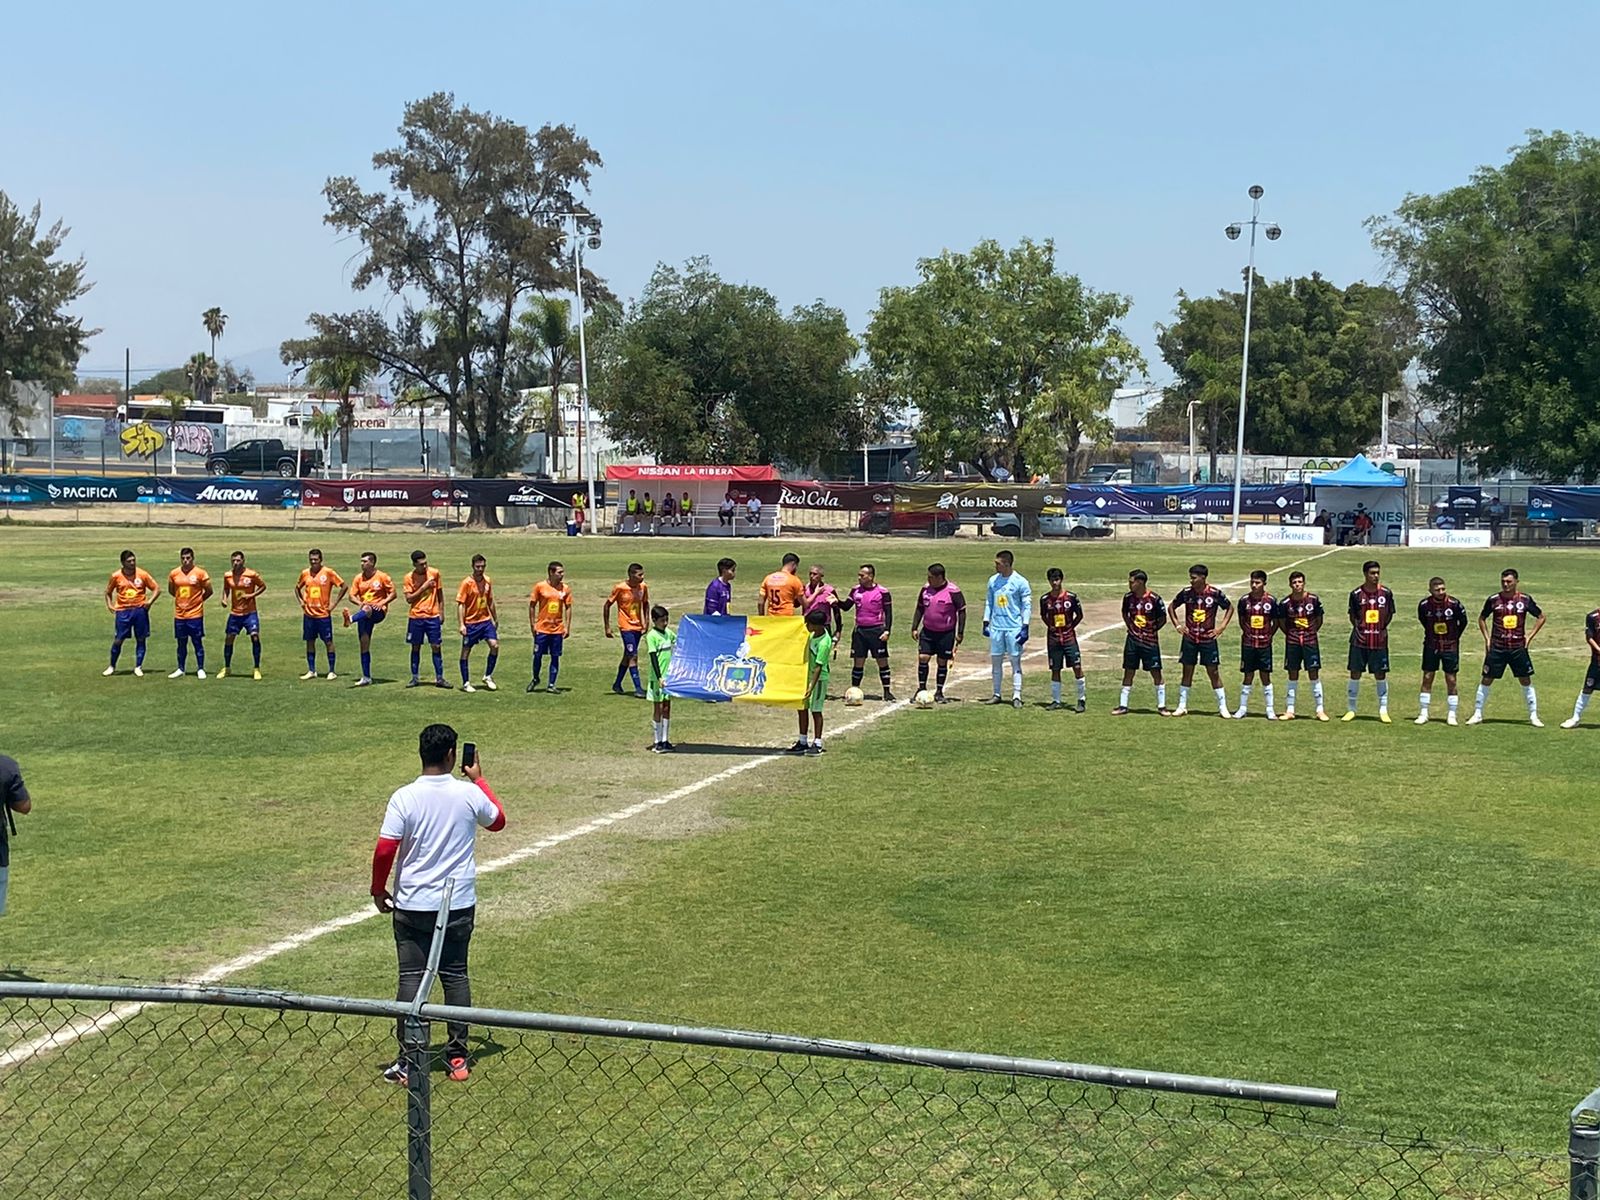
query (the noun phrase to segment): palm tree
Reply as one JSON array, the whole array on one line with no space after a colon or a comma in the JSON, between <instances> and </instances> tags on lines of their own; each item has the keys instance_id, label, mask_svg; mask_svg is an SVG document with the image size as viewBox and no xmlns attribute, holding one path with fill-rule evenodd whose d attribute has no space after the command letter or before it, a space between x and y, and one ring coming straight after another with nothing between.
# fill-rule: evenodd
<instances>
[{"instance_id":1,"label":"palm tree","mask_svg":"<svg viewBox=\"0 0 1600 1200\"><path fill-rule=\"evenodd\" d=\"M320 445L324 455L325 473L327 469L327 460L331 455L331 437L339 427L339 419L335 414L319 407L304 420L304 427Z\"/></svg>"},{"instance_id":2,"label":"palm tree","mask_svg":"<svg viewBox=\"0 0 1600 1200\"><path fill-rule=\"evenodd\" d=\"M514 336L520 350L541 360L549 392L549 400L544 419L544 430L550 447L559 447L563 429L560 404L561 386L576 380L577 338L570 316L570 305L566 300L541 296L535 298L516 320L517 327Z\"/></svg>"},{"instance_id":3,"label":"palm tree","mask_svg":"<svg viewBox=\"0 0 1600 1200\"><path fill-rule=\"evenodd\" d=\"M315 360L308 366L306 374L307 385L318 391L337 393L339 400L336 419L341 449L341 467L348 468L350 434L355 421L354 404L351 398L352 392L363 391L374 374L373 364L369 359L356 355L339 355Z\"/></svg>"},{"instance_id":4,"label":"palm tree","mask_svg":"<svg viewBox=\"0 0 1600 1200\"><path fill-rule=\"evenodd\" d=\"M202 322L211 339L211 357L215 359L215 352L216 342L222 337L228 317L220 308L214 306L202 312Z\"/></svg>"},{"instance_id":5,"label":"palm tree","mask_svg":"<svg viewBox=\"0 0 1600 1200\"><path fill-rule=\"evenodd\" d=\"M184 370L192 388L194 403L202 405L209 404L219 375L218 368L214 358L202 352L197 352L185 365Z\"/></svg>"}]
</instances>

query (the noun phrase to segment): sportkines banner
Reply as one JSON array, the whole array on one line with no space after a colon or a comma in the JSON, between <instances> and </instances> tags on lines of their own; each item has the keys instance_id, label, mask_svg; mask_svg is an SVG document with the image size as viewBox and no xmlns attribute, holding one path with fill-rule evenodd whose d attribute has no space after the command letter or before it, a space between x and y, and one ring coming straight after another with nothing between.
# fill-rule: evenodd
<instances>
[{"instance_id":1,"label":"sportkines banner","mask_svg":"<svg viewBox=\"0 0 1600 1200\"><path fill-rule=\"evenodd\" d=\"M672 658L663 685L673 697L716 702L732 701L798 707L805 696L807 677L805 654L809 638L802 617L762 617L686 615L680 619Z\"/></svg>"},{"instance_id":2,"label":"sportkines banner","mask_svg":"<svg viewBox=\"0 0 1600 1200\"><path fill-rule=\"evenodd\" d=\"M1178 517L1195 514L1228 514L1232 512L1233 489L1231 484L1215 484L1164 486L1120 486L1071 484L1065 489L1069 516L1105 516ZM1245 514L1302 517L1307 493L1303 484L1278 485L1244 485L1241 489L1241 512Z\"/></svg>"}]
</instances>

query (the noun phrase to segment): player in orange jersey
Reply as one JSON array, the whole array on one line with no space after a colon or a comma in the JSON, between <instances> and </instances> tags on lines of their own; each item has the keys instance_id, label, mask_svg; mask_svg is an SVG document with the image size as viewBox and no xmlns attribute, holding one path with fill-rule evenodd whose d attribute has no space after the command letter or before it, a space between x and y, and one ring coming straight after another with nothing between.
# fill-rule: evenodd
<instances>
[{"instance_id":1,"label":"player in orange jersey","mask_svg":"<svg viewBox=\"0 0 1600 1200\"><path fill-rule=\"evenodd\" d=\"M493 581L486 574L486 558L479 553L471 559L472 573L459 585L456 597L459 629L462 639L460 659L462 690L470 693L476 691L470 682L469 661L471 647L484 641L488 647L488 656L482 681L486 690L496 690L493 674L497 661L499 646L497 631L497 608L493 594Z\"/></svg>"},{"instance_id":2,"label":"player in orange jersey","mask_svg":"<svg viewBox=\"0 0 1600 1200\"><path fill-rule=\"evenodd\" d=\"M253 679L260 680L261 651L257 599L266 589L266 584L258 572L246 566L244 552L236 550L231 554L230 569L223 577L224 595L229 604L229 614L225 628L224 665L217 678L225 678L230 670L236 635L241 631L248 632L252 641Z\"/></svg>"},{"instance_id":3,"label":"player in orange jersey","mask_svg":"<svg viewBox=\"0 0 1600 1200\"><path fill-rule=\"evenodd\" d=\"M105 590L105 606L114 616L115 623L108 667L101 673L105 676L114 675L123 642L132 634L136 642L136 664L133 672L135 676L143 677L142 667L149 635L149 609L160 596L159 586L149 574L138 567L135 552L125 549L120 556L120 569L112 574Z\"/></svg>"},{"instance_id":4,"label":"player in orange jersey","mask_svg":"<svg viewBox=\"0 0 1600 1200\"><path fill-rule=\"evenodd\" d=\"M417 549L411 556L413 570L402 577L405 600L409 607L407 641L410 646L411 676L408 687L419 687L420 652L424 638L430 644L435 672L434 687L445 688L450 686L444 677L442 650L442 578L439 570L428 566L425 552Z\"/></svg>"},{"instance_id":5,"label":"player in orange jersey","mask_svg":"<svg viewBox=\"0 0 1600 1200\"><path fill-rule=\"evenodd\" d=\"M529 612L530 629L534 636L534 646L532 662L532 678L526 690L531 693L540 687L544 656L550 656L550 674L546 692L557 692L556 683L564 641L571 631L572 590L564 581L564 565L558 561L551 561L547 569L547 580L536 583L530 595Z\"/></svg>"},{"instance_id":6,"label":"player in orange jersey","mask_svg":"<svg viewBox=\"0 0 1600 1200\"><path fill-rule=\"evenodd\" d=\"M617 630L620 634L623 648L612 690L616 694L624 694L622 683L625 673L630 673L635 697L643 699L646 694L641 683L638 661L638 649L644 633L644 617L651 609L648 584L644 582L645 568L637 562L628 565L626 579L617 583L603 606L602 617L605 635L609 639L614 637L611 621L611 611L614 606L617 611Z\"/></svg>"},{"instance_id":7,"label":"player in orange jersey","mask_svg":"<svg viewBox=\"0 0 1600 1200\"><path fill-rule=\"evenodd\" d=\"M396 597L395 586L390 576L376 569L377 555L369 550L361 555L361 570L349 585L349 592L359 606L353 615L349 609L343 611L344 626L354 625L358 630L362 669L362 674L355 686L363 687L372 685L370 644L373 629L386 618L388 607Z\"/></svg>"},{"instance_id":8,"label":"player in orange jersey","mask_svg":"<svg viewBox=\"0 0 1600 1200\"><path fill-rule=\"evenodd\" d=\"M336 572L324 565L322 550L314 548L308 552L308 568L301 571L294 590L303 610L302 630L308 669L300 678L308 681L317 677L315 651L315 643L319 638L325 645L328 667L327 679L337 679L331 610L347 596L347 585Z\"/></svg>"},{"instance_id":9,"label":"player in orange jersey","mask_svg":"<svg viewBox=\"0 0 1600 1200\"><path fill-rule=\"evenodd\" d=\"M799 615L801 605L805 597L805 586L798 577L799 557L792 553L784 555L779 570L765 577L760 586L757 611L758 615L777 616L788 616Z\"/></svg>"},{"instance_id":10,"label":"player in orange jersey","mask_svg":"<svg viewBox=\"0 0 1600 1200\"><path fill-rule=\"evenodd\" d=\"M188 645L192 641L195 653L198 679L205 680L203 639L204 635L203 605L215 592L208 572L196 565L193 549L185 546L180 552L180 565L169 573L167 590L174 598L174 632L177 643L177 668L169 674L168 679L182 678L186 673Z\"/></svg>"}]
</instances>

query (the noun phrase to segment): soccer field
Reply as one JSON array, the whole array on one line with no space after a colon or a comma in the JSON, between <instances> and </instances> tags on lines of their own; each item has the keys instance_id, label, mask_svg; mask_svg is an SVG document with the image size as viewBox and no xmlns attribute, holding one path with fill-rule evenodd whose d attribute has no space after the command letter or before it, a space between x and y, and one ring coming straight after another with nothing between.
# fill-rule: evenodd
<instances>
[{"instance_id":1,"label":"soccer field","mask_svg":"<svg viewBox=\"0 0 1600 1200\"><path fill-rule=\"evenodd\" d=\"M5 751L20 760L36 804L14 845L9 915L0 920L2 965L47 980L185 979L363 906L373 839L389 792L416 774L416 731L441 719L478 744L510 825L479 843L484 862L582 826L585 831L483 877L472 967L478 1004L747 1027L1337 1087L1352 1120L1550 1150L1563 1146L1565 1112L1594 1085L1600 993L1591 902L1600 874L1592 778L1600 761L1600 728L1561 731L1589 661L1582 637L1598 556L1579 551L1431 552L1080 543L1014 546L1037 596L1058 564L1089 610L1087 650L1089 713L1052 713L1042 655L1027 663L1025 710L980 708L989 666L976 621L995 543L827 540L741 543L558 538L520 534L326 535L317 542L346 580L369 545L397 580L420 545L452 589L480 550L499 589L502 642L497 694L410 690L400 611L375 636L375 688L357 691L354 631L337 631L342 680L306 682L293 584L310 540L303 534L7 529ZM896 596L895 687L914 691L910 612L926 563L939 556L974 608L954 704L933 711L829 706L830 752L820 759L781 759L724 774L794 740L792 711L677 704L673 756L649 755L649 705L609 691L620 643L601 636L599 607L632 558L645 563L655 602L693 613L720 554L739 558L735 610L753 611L756 585L790 547L844 588L867 557ZM1156 717L1147 676L1136 685L1133 716L1114 719L1122 639L1115 607L1135 566L1170 601L1198 553L1231 597L1258 565L1280 595L1297 560L1331 612L1323 641L1329 711L1343 711L1344 599L1370 553L1400 602L1393 630L1392 725L1379 725L1368 680L1358 722L1218 722L1203 702L1183 722ZM184 543L217 578L237 545L269 583L261 604L265 676L221 679L167 681L173 662L170 597L156 605L146 678L101 678L112 625L99 597L124 545L162 582ZM1413 612L1431 574L1440 573L1473 614L1511 564L1551 619L1533 651L1545 730L1529 728L1514 680L1497 683L1481 728L1414 727L1420 640ZM240 968L226 981L353 996L392 995L394 950L385 923L374 918ZM577 604L559 695L525 695L529 644L524 597L551 557L564 560ZM1475 631L1463 639L1463 717L1481 656ZM221 664L221 597L208 610L208 669ZM674 791L678 798L606 825L592 819ZM1230 701L1238 694L1236 631L1222 649ZM1175 697L1177 638L1163 640ZM455 681L456 638L446 636L446 674ZM48 1059L22 1068L48 1079Z\"/></svg>"}]
</instances>

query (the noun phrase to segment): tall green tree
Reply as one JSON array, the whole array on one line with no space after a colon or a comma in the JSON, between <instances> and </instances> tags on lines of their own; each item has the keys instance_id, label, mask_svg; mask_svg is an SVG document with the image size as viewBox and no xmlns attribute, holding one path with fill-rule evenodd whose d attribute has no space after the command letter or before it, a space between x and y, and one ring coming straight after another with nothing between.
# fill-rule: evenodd
<instances>
[{"instance_id":1,"label":"tall green tree","mask_svg":"<svg viewBox=\"0 0 1600 1200\"><path fill-rule=\"evenodd\" d=\"M343 354L311 360L306 369L307 386L322 393L338 395L338 406L335 415L337 432L339 437L341 466L348 466L350 438L355 419L354 394L364 391L374 376L373 361L358 354Z\"/></svg>"},{"instance_id":2,"label":"tall green tree","mask_svg":"<svg viewBox=\"0 0 1600 1200\"><path fill-rule=\"evenodd\" d=\"M1386 256L1421 326L1422 399L1429 408L1452 419L1459 440L1486 470L1514 466L1561 480L1575 475L1589 483L1600 477L1600 290L1600 141L1585 135L1532 131L1502 167L1481 167L1462 185L1434 195L1409 195L1392 216L1369 221L1374 243Z\"/></svg>"},{"instance_id":3,"label":"tall green tree","mask_svg":"<svg viewBox=\"0 0 1600 1200\"><path fill-rule=\"evenodd\" d=\"M132 395L160 395L177 390L193 397L192 383L187 366L167 368L132 384Z\"/></svg>"},{"instance_id":4,"label":"tall green tree","mask_svg":"<svg viewBox=\"0 0 1600 1200\"><path fill-rule=\"evenodd\" d=\"M184 371L190 386L189 390L196 404L205 405L211 402L214 389L220 377L218 366L215 359L202 352L196 352L185 365Z\"/></svg>"},{"instance_id":5,"label":"tall green tree","mask_svg":"<svg viewBox=\"0 0 1600 1200\"><path fill-rule=\"evenodd\" d=\"M851 366L858 349L841 311L819 302L783 313L775 297L761 288L724 282L705 258L695 258L682 269L659 264L639 299L624 314L602 309L595 324L591 344L590 402L622 444L669 462L814 464L826 452L860 445L882 433L883 412L864 398Z\"/></svg>"},{"instance_id":6,"label":"tall green tree","mask_svg":"<svg viewBox=\"0 0 1600 1200\"><path fill-rule=\"evenodd\" d=\"M325 222L360 245L352 283L357 290L382 286L396 299L390 304L342 314L311 314L312 336L283 344L280 351L286 362L358 354L372 360L402 387L421 386L439 396L465 432L473 476L499 476L520 466L526 429L522 403L509 385L514 317L529 296L564 291L571 281L561 257L561 213L578 211L600 157L571 127L546 125L534 133L517 123L456 104L453 95L438 93L406 106L397 146L374 155L372 165L389 180L387 190L366 191L351 177L330 178L323 190L329 207ZM584 292L599 299L608 294L598 278L587 277ZM494 510L479 510L473 517L490 524ZM598 219L588 216L584 228L598 231Z\"/></svg>"},{"instance_id":7,"label":"tall green tree","mask_svg":"<svg viewBox=\"0 0 1600 1200\"><path fill-rule=\"evenodd\" d=\"M1054 243L1025 239L1009 250L988 239L968 253L947 252L918 262L918 284L884 289L865 338L872 366L920 415L917 437L924 460L939 464L953 457L1006 467L1015 478L1028 479L1030 463L1056 474L1086 438L1105 434L1103 411L1113 391L1144 363L1118 324L1130 311L1128 297L1091 290L1078 277L1056 270Z\"/></svg>"},{"instance_id":8,"label":"tall green tree","mask_svg":"<svg viewBox=\"0 0 1600 1200\"><path fill-rule=\"evenodd\" d=\"M202 323L211 340L211 357L215 359L216 342L222 337L228 318L227 314L223 313L220 307L213 306L202 313Z\"/></svg>"},{"instance_id":9,"label":"tall green tree","mask_svg":"<svg viewBox=\"0 0 1600 1200\"><path fill-rule=\"evenodd\" d=\"M42 231L40 206L24 212L0 190L0 422L13 435L21 434L32 409L17 384L32 383L52 391L66 390L73 382L75 369L87 342L99 330L85 329L81 320L68 314L68 308L90 290L84 259L66 260L59 256L70 230L59 221Z\"/></svg>"}]
</instances>

